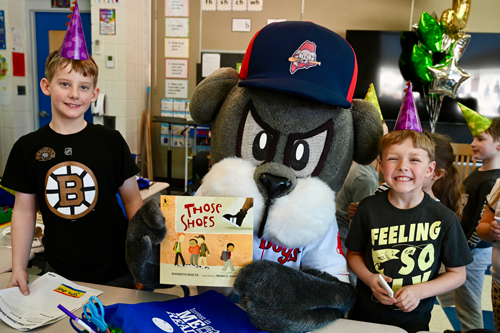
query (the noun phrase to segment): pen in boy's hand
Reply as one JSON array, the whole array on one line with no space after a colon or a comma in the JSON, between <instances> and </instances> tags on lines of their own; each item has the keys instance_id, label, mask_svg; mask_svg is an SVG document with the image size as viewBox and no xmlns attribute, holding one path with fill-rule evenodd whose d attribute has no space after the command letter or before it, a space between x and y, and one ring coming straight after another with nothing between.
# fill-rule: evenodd
<instances>
[{"instance_id":1,"label":"pen in boy's hand","mask_svg":"<svg viewBox=\"0 0 500 333\"><path fill-rule=\"evenodd\" d=\"M90 333L98 333L92 329L81 319L75 316L75 315L65 308L60 304L57 307L67 315L73 320L75 321L86 330Z\"/></svg>"}]
</instances>

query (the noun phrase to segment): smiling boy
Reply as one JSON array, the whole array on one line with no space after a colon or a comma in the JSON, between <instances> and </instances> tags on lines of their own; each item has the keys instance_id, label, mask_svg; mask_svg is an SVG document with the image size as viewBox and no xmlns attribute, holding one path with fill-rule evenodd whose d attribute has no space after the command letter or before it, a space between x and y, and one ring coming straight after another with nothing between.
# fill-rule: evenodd
<instances>
[{"instance_id":1,"label":"smiling boy","mask_svg":"<svg viewBox=\"0 0 500 333\"><path fill-rule=\"evenodd\" d=\"M410 332L427 331L435 296L460 286L465 280L465 265L472 261L456 215L450 210L434 200L422 190L424 179L432 176L435 166L433 141L423 133L410 130L401 130L385 135L379 143L381 170L390 189L383 193L369 197L361 201L352 223L346 242L348 264L358 278L356 303L350 313L351 319L396 325ZM378 281L378 275L382 275L394 292L394 297L389 297L387 291L381 287ZM446 273L438 276L441 263L446 266Z\"/></svg>"},{"instance_id":2,"label":"smiling boy","mask_svg":"<svg viewBox=\"0 0 500 333\"><path fill-rule=\"evenodd\" d=\"M142 205L142 201L135 176L139 170L132 158L129 148L119 132L102 126L88 123L84 120L84 113L97 98L99 91L97 87L98 67L90 55L88 60L77 60L64 58L55 50L47 57L45 77L40 82L42 92L51 97L52 118L50 123L36 131L20 138L11 150L2 181L2 185L16 191L16 198L12 221L12 254L13 263L12 274L7 287L19 286L24 295L29 295L27 265L33 237L37 205L42 213L45 230L43 241L47 263L43 272L52 271L72 280L133 288L133 280L125 261L125 241L128 224L127 217L123 214L116 197L117 189L121 196L127 215L131 218Z\"/></svg>"}]
</instances>

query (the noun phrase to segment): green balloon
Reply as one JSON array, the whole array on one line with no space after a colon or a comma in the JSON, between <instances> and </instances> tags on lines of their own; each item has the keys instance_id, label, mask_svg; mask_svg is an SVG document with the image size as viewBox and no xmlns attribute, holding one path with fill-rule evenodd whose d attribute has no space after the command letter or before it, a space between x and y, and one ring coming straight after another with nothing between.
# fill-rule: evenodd
<instances>
[{"instance_id":1,"label":"green balloon","mask_svg":"<svg viewBox=\"0 0 500 333\"><path fill-rule=\"evenodd\" d=\"M417 31L417 34L420 41L425 47L433 52L442 52L442 30L440 24L432 16L425 12L423 12L420 19L419 24Z\"/></svg>"},{"instance_id":2,"label":"green balloon","mask_svg":"<svg viewBox=\"0 0 500 333\"><path fill-rule=\"evenodd\" d=\"M412 61L414 70L418 78L423 81L428 82L432 81L433 77L428 71L428 67L433 66L432 58L429 53L421 48L417 45L414 45L411 60Z\"/></svg>"}]
</instances>

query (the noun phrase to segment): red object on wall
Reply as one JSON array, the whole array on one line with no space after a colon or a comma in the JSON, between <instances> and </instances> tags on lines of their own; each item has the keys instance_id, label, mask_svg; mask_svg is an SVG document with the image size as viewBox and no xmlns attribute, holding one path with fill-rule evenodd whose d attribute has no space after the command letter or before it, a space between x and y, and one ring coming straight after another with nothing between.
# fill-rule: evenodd
<instances>
[{"instance_id":1,"label":"red object on wall","mask_svg":"<svg viewBox=\"0 0 500 333\"><path fill-rule=\"evenodd\" d=\"M24 53L20 53L14 52L12 54L13 75L14 76L20 76L24 77L25 75L25 57Z\"/></svg>"}]
</instances>

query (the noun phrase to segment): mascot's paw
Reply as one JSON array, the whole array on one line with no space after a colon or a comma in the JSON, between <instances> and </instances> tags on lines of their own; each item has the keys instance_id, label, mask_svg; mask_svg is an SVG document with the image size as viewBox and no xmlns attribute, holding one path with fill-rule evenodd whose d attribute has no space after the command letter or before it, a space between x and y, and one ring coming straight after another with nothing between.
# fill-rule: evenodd
<instances>
[{"instance_id":1,"label":"mascot's paw","mask_svg":"<svg viewBox=\"0 0 500 333\"><path fill-rule=\"evenodd\" d=\"M157 201L151 200L143 204L130 221L127 232L126 247L126 260L130 270L137 282L141 283L154 288L163 288L172 287L169 285L163 285L159 284L159 245L166 235L165 219Z\"/></svg>"},{"instance_id":2,"label":"mascot's paw","mask_svg":"<svg viewBox=\"0 0 500 333\"><path fill-rule=\"evenodd\" d=\"M272 262L264 260L258 260L241 269L236 279L234 286L236 292L240 297L240 303L248 313L254 325L260 330L274 333L283 332L300 332L311 331L321 327L341 317L353 306L356 295L354 289L350 284L339 281L336 277L314 269L300 271Z\"/></svg>"}]
</instances>

